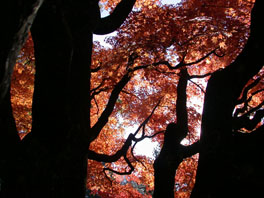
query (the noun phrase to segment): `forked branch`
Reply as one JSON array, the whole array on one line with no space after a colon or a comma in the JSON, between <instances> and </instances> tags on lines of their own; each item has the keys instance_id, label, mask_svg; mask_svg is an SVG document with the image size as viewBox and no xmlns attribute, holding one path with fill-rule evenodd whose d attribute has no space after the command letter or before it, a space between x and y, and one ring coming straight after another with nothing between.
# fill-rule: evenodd
<instances>
[{"instance_id":1,"label":"forked branch","mask_svg":"<svg viewBox=\"0 0 264 198\"><path fill-rule=\"evenodd\" d=\"M118 161L119 159L123 157L127 164L128 164L129 170L125 170L124 172L120 172L112 169L110 168L104 168L104 172L107 171L111 171L117 174L121 175L125 175L130 174L133 172L134 168L127 156L128 151L131 146L134 140L134 142L137 142L134 145L140 141L144 140L142 139L153 137L158 134L158 133L151 136L147 136L144 131L144 129L140 138L136 138L136 136L139 132L140 130L145 128L145 126L153 115L155 111L159 105L161 101L161 99L160 99L153 109L149 116L144 120L133 134L132 133L129 135L121 149L119 150L114 154L113 155L99 154L91 150L88 150L88 159L91 159L99 162L103 162L110 163Z\"/></svg>"}]
</instances>

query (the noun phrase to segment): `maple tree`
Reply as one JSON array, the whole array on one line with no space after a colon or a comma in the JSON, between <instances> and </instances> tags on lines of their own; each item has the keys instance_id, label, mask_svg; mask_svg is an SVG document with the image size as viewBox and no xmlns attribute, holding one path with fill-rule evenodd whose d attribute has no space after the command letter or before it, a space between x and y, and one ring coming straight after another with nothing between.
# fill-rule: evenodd
<instances>
[{"instance_id":1,"label":"maple tree","mask_svg":"<svg viewBox=\"0 0 264 198\"><path fill-rule=\"evenodd\" d=\"M20 185L18 189L37 189L53 196L82 197L85 190L81 189L86 173L86 156L90 159L88 164L87 187L92 193L105 197L151 197L154 189L153 160L142 156L135 156L134 149L139 141L148 138L165 145L163 134L167 125L183 117L182 113L176 114L179 110L176 103L181 94L186 94L187 104L180 106L186 108L188 119L188 141L190 145L198 139L197 129L202 123L202 142L198 168L197 182L192 196L215 196L225 179L230 177L230 186L235 183L233 190L229 188L222 191L223 197L227 192L234 193L243 185L249 186L249 191L256 185L261 185L260 176L256 177L256 173L262 173L261 168L262 162L257 166L257 157L263 155L259 148L262 127L260 122L263 117L263 69L257 74L263 64L257 62L261 58L255 56L254 42L261 42L260 26L257 22L261 17L259 11L254 13L255 26L250 26L254 33L249 34L250 11L254 1L239 1L231 0L224 3L220 1L203 1L187 0L176 6L165 6L156 1L138 1L135 10L117 32L116 36L108 38L107 42L113 47L106 49L98 43L94 43L91 68L89 68L91 42L79 28L83 21L77 19L69 8L73 4L60 5L60 13L67 10L64 20L70 23L61 22L61 15L48 20L46 13L51 5L47 3L41 7L36 23L32 28L34 47L30 36L17 62L12 79L13 83L11 89L13 110L17 128L23 141L20 157L10 162L11 168L16 170L13 174L27 179L27 187L21 180L17 181L10 177L9 184L15 183ZM175 197L190 197L195 181L197 161L197 156L186 160L177 167ZM255 65L254 75L250 73L251 69L246 66L247 78L238 86L235 82L242 74L231 75L229 68L239 67L246 57L250 57L251 64ZM235 100L240 97L238 106L233 105L228 117L225 113L225 102L219 101L214 96L225 97L228 104L230 100L227 87L233 87L237 90ZM232 130L235 137L227 147L225 133L216 132L219 142L213 136L213 132L207 132L212 125L218 126L220 122L226 132ZM181 78L179 74L186 68L190 77L186 91L177 91ZM243 166L247 165L243 159L244 155L250 160L250 165L257 170L242 175ZM113 13L118 1L101 1L101 5ZM202 100L202 94L206 95L202 122L199 110L201 104L193 103L194 98ZM14 131L10 109L6 109L1 117L10 116L4 119L11 123ZM124 140L126 127L140 126ZM35 89L32 114L30 110L35 70L36 74ZM26 177L33 174L40 178L39 184L35 184L35 179ZM1 108L10 105L8 93L5 102L1 104ZM228 169L228 165L239 167L234 174ZM232 120L232 126L224 125L226 116ZM106 30L98 28L95 32L109 31L116 28L107 26ZM51 23L55 31L46 30L44 24L50 28L50 20L55 20ZM206 156L218 155L219 151L222 157L206 159ZM206 90L202 78L210 79ZM207 117L216 119L211 124L206 121ZM222 159L227 156L235 156L234 160ZM208 116L207 109L217 109ZM32 133L27 134L31 129L31 114L33 118ZM253 131L249 137L241 133ZM35 49L36 69L34 63L33 49ZM256 159L250 157L251 153L256 153ZM15 154L16 142L9 146L13 147ZM216 168L223 169L219 173L215 173ZM7 126L1 119L1 127ZM15 163L20 163L20 168L16 168ZM252 39L246 45L249 35ZM223 77L224 73L231 77ZM21 100L21 94L26 98ZM239 181L238 176L244 177Z\"/></svg>"}]
</instances>

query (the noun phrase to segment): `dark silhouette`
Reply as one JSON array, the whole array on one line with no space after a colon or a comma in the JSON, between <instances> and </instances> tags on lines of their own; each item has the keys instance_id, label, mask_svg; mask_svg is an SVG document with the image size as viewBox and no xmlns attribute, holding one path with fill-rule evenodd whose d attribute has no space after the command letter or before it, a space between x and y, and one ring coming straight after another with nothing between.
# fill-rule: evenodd
<instances>
[{"instance_id":1,"label":"dark silhouette","mask_svg":"<svg viewBox=\"0 0 264 198\"><path fill-rule=\"evenodd\" d=\"M263 140L263 126L249 134L238 134L237 129L247 127L247 121L241 122L239 127L234 119L233 114L235 107L238 103L238 99L247 83L250 79L260 71L264 64L263 54L264 48L264 29L262 28L264 3L260 0L256 0L254 7L251 14L251 32L248 41L243 50L236 60L223 70L214 73L209 80L206 92L202 119L201 144L198 166L196 182L194 189L191 196L192 198L243 197L259 197L263 196L263 191L260 186L264 186L263 179L259 179L263 173L264 162L263 157L263 149L260 149L260 139ZM259 112L254 115L258 117ZM255 119L250 120L255 123ZM258 120L261 120L262 115Z\"/></svg>"},{"instance_id":2,"label":"dark silhouette","mask_svg":"<svg viewBox=\"0 0 264 198\"><path fill-rule=\"evenodd\" d=\"M176 105L177 123L170 123L167 127L164 136L164 142L163 146L159 155L156 159L154 163L154 175L155 179L154 186L154 198L162 198L164 197L169 198L174 198L175 177L176 171L179 165L185 157L189 157L197 153L199 148L199 141L189 146L184 146L180 144L183 139L187 134L188 130L187 108L186 105L186 89L189 76L186 68L181 70L179 83L177 89L177 100Z\"/></svg>"},{"instance_id":3,"label":"dark silhouette","mask_svg":"<svg viewBox=\"0 0 264 198\"><path fill-rule=\"evenodd\" d=\"M15 22L10 25L4 21L2 25L7 25L5 29L9 37L0 37L8 40L6 46L1 46L1 61L9 60L7 54L12 53L12 63L1 63L1 78L0 91L2 101L0 101L1 117L0 122L1 126L1 141L6 145L10 145L11 149L1 148L1 168L0 177L3 181L1 187L1 197L41 198L84 197L86 189L85 185L87 166L87 155L90 142L95 139L104 125L98 127L98 131L90 129L90 87L92 40L92 33L104 34L112 32L121 25L133 7L135 0L122 0L110 16L101 19L98 0L62 0L28 1L12 0L1 4L1 8L9 10L11 14L10 22ZM10 82L5 80L11 73L19 48L13 53L12 46L21 48L33 21L31 31L34 45L36 64L35 86L33 99L32 132L21 141L18 136L12 114L9 94L5 94L9 88ZM21 21L26 24L26 28L21 28ZM15 33L19 41L12 40ZM28 16L32 16L30 20L26 20ZM106 120L110 114L108 113L104 119Z\"/></svg>"}]
</instances>

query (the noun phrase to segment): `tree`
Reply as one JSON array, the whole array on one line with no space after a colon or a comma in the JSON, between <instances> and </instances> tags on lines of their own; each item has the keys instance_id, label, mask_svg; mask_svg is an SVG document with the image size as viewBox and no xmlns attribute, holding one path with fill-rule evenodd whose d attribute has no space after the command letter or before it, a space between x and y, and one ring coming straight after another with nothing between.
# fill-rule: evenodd
<instances>
[{"instance_id":1,"label":"tree","mask_svg":"<svg viewBox=\"0 0 264 198\"><path fill-rule=\"evenodd\" d=\"M201 143L201 147L196 184L193 192L192 197L220 197L228 195L233 196L257 196L262 192L255 188L263 182L252 173L245 173L256 179L253 184L245 185L253 180L244 181L245 178L241 179L242 171L245 161L236 161L236 156L241 156L239 145L233 144L239 142L236 131L233 127L234 122L232 114L234 110L240 95L243 91L250 89L247 83L250 79L256 75L263 66L263 61L261 55L263 39L261 35L260 23L261 13L263 3L257 0L252 11L251 20L251 31L249 39L245 47L236 60L223 70L215 73L210 79L208 83L205 99L202 126ZM263 125L247 136L253 136L257 133L259 136L263 136ZM257 149L252 149L252 154L256 154L256 158L262 158L264 154ZM255 116L258 124L263 116L258 117L258 112ZM253 144L249 137L247 144L246 142L244 146ZM251 159L253 164L259 162L259 159ZM246 121L239 128L246 128ZM258 174L264 174L258 168ZM254 110L261 109L261 105ZM248 99L241 98L243 102ZM254 118L249 122L254 122ZM252 129L256 127L254 123ZM261 160L261 164L263 165L263 160ZM254 141L257 143L256 138Z\"/></svg>"},{"instance_id":2,"label":"tree","mask_svg":"<svg viewBox=\"0 0 264 198\"><path fill-rule=\"evenodd\" d=\"M114 12L108 17L100 19L98 1L83 2L79 1L55 2L45 1L39 10L36 19L30 16L29 21L34 23L31 29L34 46L36 62L36 69L32 118L32 132L25 137L20 143L16 136L9 141L18 146L14 153L8 152L3 154L12 158L4 166L2 170L3 186L2 195L8 197L84 197L85 190L86 164L87 151L90 143L100 132L90 128L89 118L90 104L86 102L90 99L90 62L92 42L91 36L92 32L105 33L111 32L121 24L132 8L135 1L131 0L120 2ZM30 27L26 19L26 28L18 31L20 24L15 24L20 46L22 42L20 37L24 38ZM10 122L3 123L3 134L16 131L13 120L6 120ZM24 16L15 15L16 21L24 20ZM7 48L2 51L8 54L13 49ZM27 11L29 4L22 8L22 13ZM15 41L10 41L8 47L16 45ZM13 118L9 109L8 109L9 119ZM20 168L14 168L15 164L20 164ZM9 97L7 103L11 107ZM15 7L20 2L14 2ZM17 52L11 56L16 57ZM5 92L0 93L5 97ZM33 13L35 17L37 9ZM6 161L4 156L2 162ZM41 5L42 1L37 7Z\"/></svg>"},{"instance_id":3,"label":"tree","mask_svg":"<svg viewBox=\"0 0 264 198\"><path fill-rule=\"evenodd\" d=\"M165 133L163 146L159 155L156 159L154 163L155 178L155 182L154 197L174 197L175 175L179 165L183 160L183 159L188 157L199 152L199 142L196 143L190 146L184 146L180 144L183 139L188 133L188 123L187 112L186 99L187 101L186 93L186 89L189 76L186 67L180 73L180 79L178 83L177 92L176 112L177 116L177 123L170 123L167 127Z\"/></svg>"},{"instance_id":4,"label":"tree","mask_svg":"<svg viewBox=\"0 0 264 198\"><path fill-rule=\"evenodd\" d=\"M156 25L153 21L155 21L155 17L154 19L151 23L147 23L152 19L148 20L149 19L143 18L145 20L141 20L141 23L136 23L132 25L127 24L125 28L121 30L124 36L125 37L120 37L118 41L114 39L110 40L115 46L120 46L120 48L124 47L122 48L129 49L125 52L130 51L127 53L132 53L136 51L142 56L144 56L148 58L152 58L152 60L147 59L143 59L147 65L148 62L146 60L150 62L157 61L152 64L154 66L160 65L158 64L162 62L165 65L170 67L172 65L165 61L160 61L164 56L164 51L168 48L166 47L171 46L171 37L169 37L169 35L173 35L168 33L168 37L160 36L158 37L161 38L165 38L159 40L163 41L163 46L166 46L164 47L159 47L158 42L153 42L154 38L155 38L153 34L150 33L153 32L151 28L153 27L153 29L158 29ZM207 40L212 41L208 46L212 45L213 44L214 48L213 48L211 54L209 50L209 55L205 56L207 58L212 54L216 55L220 57L223 56L219 54L228 54L228 56L225 56L223 61L221 64L224 66L230 64L239 53L243 46L243 43L246 42L248 35L248 31L247 31L243 33L241 32L233 38L232 34L236 33L238 28L240 27L244 27L246 29L248 26L249 20L248 22L248 17L244 15L237 17L236 18L237 14L232 11L233 12L226 12L226 7L222 10L223 6L221 6L220 2L219 0L219 5L214 7L220 7L221 12L217 13L212 11L213 12L209 12L209 16L212 15L215 17L218 16L215 14L222 14L221 17L223 17L223 13L224 13L226 18L231 19L231 18L227 15L232 14L235 19L234 20L239 23L234 24L232 23L229 23L234 25L229 27L229 31L223 31L223 34L218 37L213 37L213 40L209 39ZM133 26L133 28L137 27L135 24L146 25L147 28L146 28L142 30L150 29L150 31L143 34L145 35L144 39L138 35L144 35L142 34L136 34L141 31L140 30L136 31L133 32L134 36L130 36L132 31L131 30ZM254 128L258 123L259 125L260 120L263 116L262 115L262 110L259 110L256 117L253 119L255 124L251 124ZM250 9L250 5L252 5L247 2L242 2L243 6L245 6L244 9L243 13L246 9L248 11L244 13L248 13ZM183 57L183 61L179 61L181 64L178 65L178 67L181 67L182 62L188 60L188 58L193 58L183 54L181 58ZM226 169L222 169L225 173L226 177L228 177L233 174L228 171L227 167ZM262 103L259 103L256 108L252 108L255 110L250 110L249 112L253 113L257 109L261 108ZM232 150L228 148L225 149L223 153L223 157L225 157L225 154L228 155L228 152L232 152ZM222 106L226 103L219 103L217 109L219 108L221 110L226 109ZM216 66L216 61L211 59L207 59L209 63L212 60L213 63L211 63L212 66ZM227 193L228 190L232 193L236 191L234 189L228 189L224 192ZM250 113L246 113L248 114L242 117L249 121L248 117ZM223 38L224 34L227 37L221 41L217 42L219 38ZM221 175L222 171L215 179L223 177L224 174ZM213 114L208 117L212 118L219 117L214 114ZM218 44L221 50L217 49L215 52L213 49L215 49ZM210 145L212 145L217 146L216 142L212 141ZM152 49L156 50L154 55L148 52L153 52ZM212 35L221 31L217 30L217 31L213 31ZM230 43L230 48L226 47L226 43ZM215 191L213 196L215 196L220 192L216 191ZM136 64L140 64L142 60L138 60ZM256 91L256 93L261 93L262 89ZM207 185L204 185L205 192L207 189ZM213 98L208 101L215 102ZM215 6L210 5L208 6L208 5L205 7L213 7ZM227 30L227 29L224 25L222 29ZM207 49L208 51L208 48L203 47L202 50ZM221 182L220 181L218 186L216 187L220 187ZM250 146L252 143L250 139L249 138ZM228 83L222 88L226 88ZM235 156L239 156L238 152L237 154L236 152ZM233 48L234 46L239 46L239 48L235 47L236 48ZM209 33L205 35L209 36L211 34ZM237 3L233 5L235 5L239 2L234 2L232 3ZM151 18L151 14L147 17ZM201 19L197 19L197 21L201 21ZM235 45L235 41L237 41L237 45ZM213 76L217 74L219 72L216 72ZM217 107L209 107L213 109ZM230 39L229 41L225 40L229 38ZM202 55L202 60L205 60ZM207 182L211 181L208 178ZM247 99L247 101L249 100L250 101L252 99ZM225 119L225 116L221 117ZM239 162L234 163L237 165L238 163ZM230 163L226 163L227 166ZM211 176L214 174L208 174ZM214 188L210 188L213 190L214 192ZM244 41L242 42L238 42L240 40L240 41ZM261 128L257 130L260 131ZM244 166L240 164L239 166ZM237 26L237 24L240 24L240 25ZM254 92L251 93L254 95ZM139 20L141 19L139 16ZM125 41L129 40L129 42ZM165 16L166 18L166 15L162 15ZM183 46L178 45L181 47ZM217 90L218 92L218 89L214 89ZM148 25L151 24L151 26ZM220 70L219 73L221 73ZM206 171L206 169L203 170ZM204 17L204 12L203 15ZM147 51L148 53L145 52Z\"/></svg>"},{"instance_id":5,"label":"tree","mask_svg":"<svg viewBox=\"0 0 264 198\"><path fill-rule=\"evenodd\" d=\"M129 18L118 31L116 36L108 39L113 48L105 49L96 42L93 51L92 64L89 68L91 39L85 36L91 33L85 28L80 28L83 21L77 19L81 14L85 15L86 7L75 2L58 3L45 2L41 8L32 28L36 61L36 76L33 106L33 123L32 132L25 137L20 143L18 156L6 154L11 159L3 169L12 171L13 177L1 175L4 181L3 188L8 193L8 186L13 192L16 186L23 196L58 196L75 197L85 193L84 184L86 173L86 157L94 161L89 160L87 187L94 193L106 197L150 197L153 190L153 160L140 156L135 156L134 149L139 141L148 138L166 144L162 134L168 124L182 118L185 131L189 130L189 145L197 140L197 128L200 124L199 120L201 116L191 98L200 98L204 91L198 79L211 76L206 93L205 109L225 109L222 103L217 103L208 90L215 86L212 82L221 71L214 72L230 64L235 64L234 60L241 51L248 37L250 4L246 1L228 1L227 7L219 0L212 6L209 1L190 1L183 1L178 7L166 6L161 7L154 1L145 1L144 6L131 13ZM251 163L245 163L239 151L243 150L250 158L250 150L244 149L242 145L249 145L257 156L261 154L257 147L252 147L261 135L260 119L264 116L261 107L262 80L260 72L258 79L241 83L240 87L246 86L240 97L240 105L243 98L244 105L237 106L232 120L232 130L257 130L251 135L236 133L234 140L238 146L234 148L228 146L222 156L228 156L228 152L232 151L232 167L238 167L236 174L223 171L214 180L224 181L222 177L243 176L243 180L233 179L233 183L240 182L235 189L246 184L248 177L251 181L256 178L253 173L241 174L244 166L249 164L257 168L255 159L249 158ZM194 182L196 160L192 158L173 168L173 174L169 175L173 182L176 168L176 195L188 197ZM14 84L11 92L14 97L21 94L17 91L19 86L32 94L32 78L34 71L31 66L34 59L21 56L18 62L13 76ZM192 196L200 196L199 188L207 190L210 175L201 171L201 167L219 162L220 158L215 161L201 157L198 172L197 185ZM31 125L17 124L28 115L29 103L22 105L27 107L26 114L20 112L21 99L12 97L13 107L18 130L23 131ZM179 90L184 79L178 76L183 72L186 67L190 77L187 88ZM123 138L125 127L139 125L125 140ZM205 147L211 145L219 145L209 138L206 146L202 144L201 156L207 156ZM203 114L203 129L210 125L205 123L206 117L216 118L214 113L208 115L205 110ZM101 6L115 7L116 2L106 1ZM111 17L97 23L91 18L91 24L106 24L102 21L112 21ZM183 176L185 172L192 173L186 176L192 183L188 186ZM238 98L242 89L233 84L233 88L238 90ZM12 119L12 113L9 108L9 118L3 112L3 117ZM15 124L11 119L12 130L16 135ZM202 140L211 136L203 131ZM236 79L231 79L221 88L226 89L231 81ZM29 41L22 54L26 54L29 45ZM102 33L102 29L98 28L93 32ZM115 16L117 9L109 16ZM108 26L105 31L114 29ZM222 152L215 148L214 153ZM182 101L182 106L175 100ZM119 124L121 116L124 121ZM188 115L188 125L185 123ZM255 115L253 120L248 118ZM73 12L73 8L80 12ZM40 178L36 184L36 177ZM29 89L25 89L29 83ZM135 173L127 177L131 172ZM29 190L38 189L34 192ZM22 193L27 191L28 195ZM49 29L44 27L54 27Z\"/></svg>"}]
</instances>

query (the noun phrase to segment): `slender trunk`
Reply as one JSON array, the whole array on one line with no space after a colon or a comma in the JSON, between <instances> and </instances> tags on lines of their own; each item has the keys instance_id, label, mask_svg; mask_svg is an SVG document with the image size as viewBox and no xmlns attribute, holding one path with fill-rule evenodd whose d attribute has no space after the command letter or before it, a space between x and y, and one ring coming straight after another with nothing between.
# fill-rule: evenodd
<instances>
[{"instance_id":1,"label":"slender trunk","mask_svg":"<svg viewBox=\"0 0 264 198\"><path fill-rule=\"evenodd\" d=\"M188 125L187 113L186 100L186 89L188 80L188 76L187 69L183 69L180 74L180 78L177 89L177 100L176 105L177 123L170 123L166 128L164 140L164 144L159 155L156 159L154 163L154 175L155 179L154 198L162 198L164 197L169 198L174 198L175 178L175 174L178 167L184 158L189 157L194 154L198 151L198 142L190 146L184 146L180 144L183 138L187 135Z\"/></svg>"}]
</instances>

